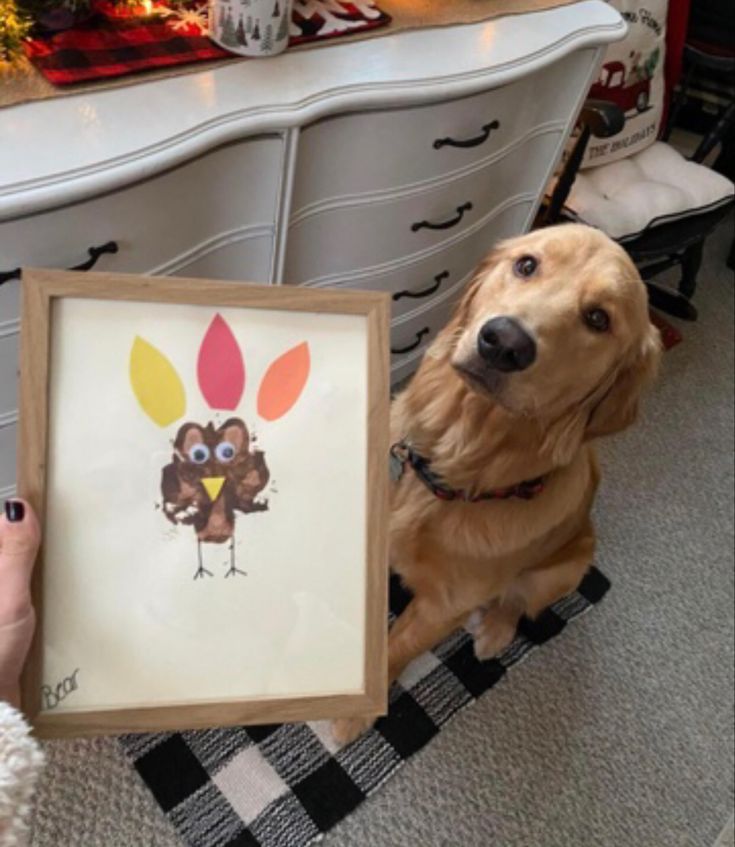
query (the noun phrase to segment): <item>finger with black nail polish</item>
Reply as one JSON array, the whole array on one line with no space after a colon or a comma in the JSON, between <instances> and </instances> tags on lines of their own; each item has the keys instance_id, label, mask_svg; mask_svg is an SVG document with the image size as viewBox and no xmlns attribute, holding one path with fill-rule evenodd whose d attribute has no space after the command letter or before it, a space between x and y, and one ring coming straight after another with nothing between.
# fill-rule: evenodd
<instances>
[{"instance_id":1,"label":"finger with black nail polish","mask_svg":"<svg viewBox=\"0 0 735 847\"><path fill-rule=\"evenodd\" d=\"M23 521L25 514L25 508L22 502L14 500L8 500L5 504L5 511L8 522L17 523Z\"/></svg>"}]
</instances>

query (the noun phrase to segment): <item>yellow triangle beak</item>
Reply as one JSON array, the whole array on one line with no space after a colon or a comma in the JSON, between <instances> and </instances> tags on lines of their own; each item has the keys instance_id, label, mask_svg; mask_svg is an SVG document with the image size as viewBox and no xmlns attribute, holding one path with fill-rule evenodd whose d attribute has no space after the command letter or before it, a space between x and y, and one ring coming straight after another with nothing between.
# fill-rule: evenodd
<instances>
[{"instance_id":1,"label":"yellow triangle beak","mask_svg":"<svg viewBox=\"0 0 735 847\"><path fill-rule=\"evenodd\" d=\"M216 477L214 478L203 478L201 481L209 497L212 502L215 502L220 493L225 481L225 477Z\"/></svg>"}]
</instances>

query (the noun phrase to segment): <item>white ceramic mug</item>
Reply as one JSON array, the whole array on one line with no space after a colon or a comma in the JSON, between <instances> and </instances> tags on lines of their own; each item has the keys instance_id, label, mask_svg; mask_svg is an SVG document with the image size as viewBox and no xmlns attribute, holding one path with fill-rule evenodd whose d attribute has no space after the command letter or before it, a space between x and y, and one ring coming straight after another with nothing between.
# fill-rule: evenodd
<instances>
[{"instance_id":1,"label":"white ceramic mug","mask_svg":"<svg viewBox=\"0 0 735 847\"><path fill-rule=\"evenodd\" d=\"M209 34L211 39L220 46L233 53L253 57L271 56L282 52L288 46L291 15L291 0L209 0Z\"/></svg>"}]
</instances>

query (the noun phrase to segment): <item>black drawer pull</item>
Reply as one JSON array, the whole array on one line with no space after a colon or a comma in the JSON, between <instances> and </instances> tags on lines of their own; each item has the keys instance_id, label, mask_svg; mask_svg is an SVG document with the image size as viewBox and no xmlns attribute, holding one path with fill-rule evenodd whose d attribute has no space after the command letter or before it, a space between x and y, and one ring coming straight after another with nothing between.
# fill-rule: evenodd
<instances>
[{"instance_id":1,"label":"black drawer pull","mask_svg":"<svg viewBox=\"0 0 735 847\"><path fill-rule=\"evenodd\" d=\"M110 241L97 247L92 247L88 248L88 252L89 258L78 265L73 266L70 270L88 271L92 269L100 257L105 254L116 254L118 251L118 244L114 241Z\"/></svg>"},{"instance_id":2,"label":"black drawer pull","mask_svg":"<svg viewBox=\"0 0 735 847\"><path fill-rule=\"evenodd\" d=\"M434 277L435 283L420 291L414 291L406 290L395 293L392 298L395 302L405 297L417 299L432 295L439 289L443 281L449 277L449 271L444 271Z\"/></svg>"},{"instance_id":3,"label":"black drawer pull","mask_svg":"<svg viewBox=\"0 0 735 847\"><path fill-rule=\"evenodd\" d=\"M1 285L14 279L20 278L21 268L17 268L10 271L4 272L0 272L0 285Z\"/></svg>"},{"instance_id":4,"label":"black drawer pull","mask_svg":"<svg viewBox=\"0 0 735 847\"><path fill-rule=\"evenodd\" d=\"M412 351L419 347L424 336L428 334L430 331L429 327L424 327L416 333L416 337L414 342L403 348L391 348L391 353L394 355L401 355Z\"/></svg>"},{"instance_id":5,"label":"black drawer pull","mask_svg":"<svg viewBox=\"0 0 735 847\"><path fill-rule=\"evenodd\" d=\"M445 146L449 146L461 148L470 148L478 146L486 142L493 130L499 129L500 125L499 121L495 120L483 126L481 134L473 138L465 140L457 140L450 137L434 140L433 145L434 149L438 150Z\"/></svg>"},{"instance_id":6,"label":"black drawer pull","mask_svg":"<svg viewBox=\"0 0 735 847\"><path fill-rule=\"evenodd\" d=\"M83 262L70 268L70 270L86 271L92 269L100 257L105 254L114 254L118 252L118 244L114 241L110 241L102 245L88 248L88 252L89 258ZM0 285L13 279L20 278L21 268L17 268L11 271L0 272Z\"/></svg>"},{"instance_id":7,"label":"black drawer pull","mask_svg":"<svg viewBox=\"0 0 735 847\"><path fill-rule=\"evenodd\" d=\"M423 221L415 223L411 226L411 231L416 232L424 228L434 230L444 230L452 228L461 222L466 212L470 211L473 207L471 202L467 202L458 207L456 216L446 221L438 223L434 223L427 221Z\"/></svg>"}]
</instances>

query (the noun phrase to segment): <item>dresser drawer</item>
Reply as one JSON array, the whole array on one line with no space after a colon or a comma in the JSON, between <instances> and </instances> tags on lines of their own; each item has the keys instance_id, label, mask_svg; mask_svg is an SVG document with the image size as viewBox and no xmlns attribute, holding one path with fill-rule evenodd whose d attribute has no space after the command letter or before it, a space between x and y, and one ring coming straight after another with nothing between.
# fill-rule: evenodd
<instances>
[{"instance_id":1,"label":"dresser drawer","mask_svg":"<svg viewBox=\"0 0 735 847\"><path fill-rule=\"evenodd\" d=\"M0 422L4 415L15 412L17 408L17 387L18 365L19 333L14 330L4 335L0 334Z\"/></svg>"},{"instance_id":2,"label":"dresser drawer","mask_svg":"<svg viewBox=\"0 0 735 847\"><path fill-rule=\"evenodd\" d=\"M391 385L395 385L412 374L416 369L429 346L451 318L455 307L461 298L465 286L457 286L455 290L441 302L408 316L405 320L394 321L391 327Z\"/></svg>"},{"instance_id":3,"label":"dresser drawer","mask_svg":"<svg viewBox=\"0 0 735 847\"><path fill-rule=\"evenodd\" d=\"M15 423L7 425L0 425L0 492L9 489L14 488L16 479L16 447L17 425Z\"/></svg>"},{"instance_id":4,"label":"dresser drawer","mask_svg":"<svg viewBox=\"0 0 735 847\"><path fill-rule=\"evenodd\" d=\"M15 324L18 319L20 311L20 282L16 279L12 279L0 285L0 333L2 333L9 323Z\"/></svg>"},{"instance_id":5,"label":"dresser drawer","mask_svg":"<svg viewBox=\"0 0 735 847\"><path fill-rule=\"evenodd\" d=\"M514 143L525 130L551 120L565 126L579 96L578 87L569 82L588 76L591 51L581 51L564 58L551 67L509 85L466 98L407 109L373 112L326 119L302 130L299 145L299 161L294 188L292 208L297 214L312 204L326 199L360 194L415 184L479 161Z\"/></svg>"},{"instance_id":6,"label":"dresser drawer","mask_svg":"<svg viewBox=\"0 0 735 847\"><path fill-rule=\"evenodd\" d=\"M271 268L274 245L274 236L271 232L260 236L231 241L203 251L199 250L167 266L157 269L158 273L171 274L185 276L249 282L268 282L271 276Z\"/></svg>"},{"instance_id":7,"label":"dresser drawer","mask_svg":"<svg viewBox=\"0 0 735 847\"><path fill-rule=\"evenodd\" d=\"M290 230L285 279L294 283L315 283L329 277L415 255L439 246L449 238L483 222L497 206L507 201L510 197L531 193L535 196L559 141L559 131L546 131L531 137L522 145L491 165L428 190L406 192L397 199L375 200L369 203L342 204L327 211L309 214L293 221Z\"/></svg>"},{"instance_id":8,"label":"dresser drawer","mask_svg":"<svg viewBox=\"0 0 735 847\"><path fill-rule=\"evenodd\" d=\"M521 233L533 207L533 200L529 198L498 207L495 214L481 226L431 252L424 258L408 264L391 265L387 269L362 271L330 283L319 283L317 287L341 287L392 292L392 315L395 319L417 310L437 300L442 300L459 285L462 289L474 270L498 240Z\"/></svg>"},{"instance_id":9,"label":"dresser drawer","mask_svg":"<svg viewBox=\"0 0 735 847\"><path fill-rule=\"evenodd\" d=\"M86 260L88 249L114 240L119 246L118 253L102 255L96 268L129 272L150 272L171 264L221 237L235 239L254 227L274 226L282 158L282 137L270 136L243 141L223 146L185 164L132 186L62 209L0 224L0 271L20 266L70 267Z\"/></svg>"},{"instance_id":10,"label":"dresser drawer","mask_svg":"<svg viewBox=\"0 0 735 847\"><path fill-rule=\"evenodd\" d=\"M434 339L440 330L445 326L452 314L453 309L462 294L459 287L453 296L445 298L439 303L409 316L403 320L394 321L391 326L391 366L396 367L400 365L405 357L414 357L419 351L423 351Z\"/></svg>"}]
</instances>

